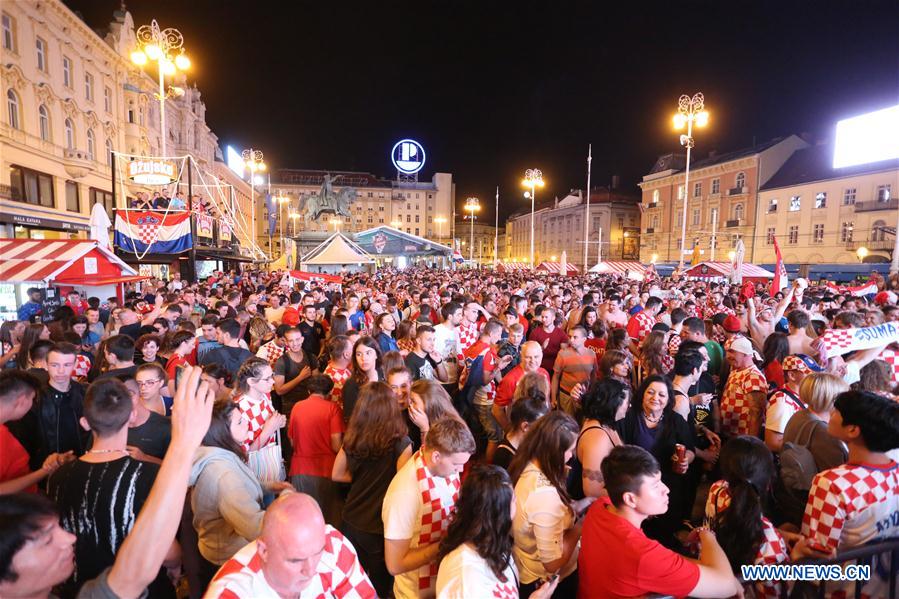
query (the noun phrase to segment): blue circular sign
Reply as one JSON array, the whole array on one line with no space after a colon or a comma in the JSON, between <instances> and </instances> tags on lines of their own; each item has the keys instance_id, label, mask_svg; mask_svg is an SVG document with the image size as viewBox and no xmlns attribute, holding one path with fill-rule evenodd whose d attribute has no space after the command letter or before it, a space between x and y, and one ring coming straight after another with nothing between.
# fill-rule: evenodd
<instances>
[{"instance_id":1,"label":"blue circular sign","mask_svg":"<svg viewBox=\"0 0 899 599\"><path fill-rule=\"evenodd\" d=\"M392 161L397 170L405 174L414 174L420 171L424 167L426 156L422 145L416 141L411 139L403 139L395 144L392 150L391 155Z\"/></svg>"}]
</instances>

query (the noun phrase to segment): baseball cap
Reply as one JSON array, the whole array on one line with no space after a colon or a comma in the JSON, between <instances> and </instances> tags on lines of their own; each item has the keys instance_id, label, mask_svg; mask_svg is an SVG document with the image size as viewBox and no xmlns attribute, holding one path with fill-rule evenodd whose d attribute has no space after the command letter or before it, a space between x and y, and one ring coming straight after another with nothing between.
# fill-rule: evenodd
<instances>
[{"instance_id":1,"label":"baseball cap","mask_svg":"<svg viewBox=\"0 0 899 599\"><path fill-rule=\"evenodd\" d=\"M726 319L723 321L722 326L726 332L736 333L740 332L742 324L739 318L732 315L728 315Z\"/></svg>"},{"instance_id":2,"label":"baseball cap","mask_svg":"<svg viewBox=\"0 0 899 599\"><path fill-rule=\"evenodd\" d=\"M745 337L737 337L730 342L729 349L734 351L748 355L752 355L755 360L760 361L763 359L754 348L750 340Z\"/></svg>"},{"instance_id":3,"label":"baseball cap","mask_svg":"<svg viewBox=\"0 0 899 599\"><path fill-rule=\"evenodd\" d=\"M811 357L805 354L794 354L786 356L781 364L784 371L797 370L807 374L814 372L822 372L823 368L818 365Z\"/></svg>"}]
</instances>

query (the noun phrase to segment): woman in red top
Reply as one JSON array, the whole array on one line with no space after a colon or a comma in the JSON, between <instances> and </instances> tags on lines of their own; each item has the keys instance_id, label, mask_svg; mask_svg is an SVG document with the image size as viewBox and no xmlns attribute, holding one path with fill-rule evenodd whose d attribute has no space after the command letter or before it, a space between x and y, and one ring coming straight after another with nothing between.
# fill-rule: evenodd
<instances>
[{"instance_id":1,"label":"woman in red top","mask_svg":"<svg viewBox=\"0 0 899 599\"><path fill-rule=\"evenodd\" d=\"M178 330L170 337L168 345L172 353L166 364L166 373L168 378L169 392L170 396L174 397L178 369L186 365L193 365L189 358L193 350L196 343L196 338L193 333L183 330Z\"/></svg>"},{"instance_id":2,"label":"woman in red top","mask_svg":"<svg viewBox=\"0 0 899 599\"><path fill-rule=\"evenodd\" d=\"M790 353L789 343L787 335L781 332L774 332L766 338L762 351L763 359L762 370L769 385L769 389L779 389L785 385L784 372L782 366L782 362Z\"/></svg>"}]
</instances>

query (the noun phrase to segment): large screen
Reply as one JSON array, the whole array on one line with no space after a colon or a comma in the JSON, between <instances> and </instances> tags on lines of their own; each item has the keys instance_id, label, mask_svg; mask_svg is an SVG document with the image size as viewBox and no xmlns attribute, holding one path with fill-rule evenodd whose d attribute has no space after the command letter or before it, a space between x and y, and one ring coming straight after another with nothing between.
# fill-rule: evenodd
<instances>
[{"instance_id":1,"label":"large screen","mask_svg":"<svg viewBox=\"0 0 899 599\"><path fill-rule=\"evenodd\" d=\"M899 158L899 105L839 121L836 126L835 147L833 162L833 168L841 168Z\"/></svg>"},{"instance_id":2,"label":"large screen","mask_svg":"<svg viewBox=\"0 0 899 599\"><path fill-rule=\"evenodd\" d=\"M226 155L225 157L228 167L242 178L244 177L245 163L240 154L230 146L227 146L225 150Z\"/></svg>"}]
</instances>

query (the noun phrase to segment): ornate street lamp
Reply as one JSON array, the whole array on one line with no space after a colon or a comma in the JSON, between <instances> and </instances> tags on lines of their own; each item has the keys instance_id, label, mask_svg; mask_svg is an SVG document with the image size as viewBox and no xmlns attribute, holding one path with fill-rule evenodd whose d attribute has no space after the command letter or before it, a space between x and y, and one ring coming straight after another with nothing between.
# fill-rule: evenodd
<instances>
[{"instance_id":1,"label":"ornate street lamp","mask_svg":"<svg viewBox=\"0 0 899 599\"><path fill-rule=\"evenodd\" d=\"M674 115L673 120L675 129L680 130L687 126L687 133L680 136L680 144L686 147L686 160L681 237L680 244L679 269L683 269L686 232L687 210L689 192L689 174L691 150L694 146L694 140L692 135L694 123L696 127L703 127L708 123L709 115L704 108L704 97L702 93L697 93L692 96L684 95L680 96L678 103L678 113Z\"/></svg>"},{"instance_id":2,"label":"ornate street lamp","mask_svg":"<svg viewBox=\"0 0 899 599\"><path fill-rule=\"evenodd\" d=\"M525 194L525 197L531 199L531 223L530 246L530 265L532 269L535 266L534 261L534 246L535 224L535 196L537 187L544 187L544 182L542 172L538 169L528 169L522 182L522 186L531 190Z\"/></svg>"}]
</instances>

